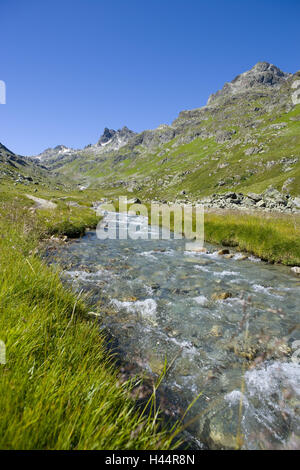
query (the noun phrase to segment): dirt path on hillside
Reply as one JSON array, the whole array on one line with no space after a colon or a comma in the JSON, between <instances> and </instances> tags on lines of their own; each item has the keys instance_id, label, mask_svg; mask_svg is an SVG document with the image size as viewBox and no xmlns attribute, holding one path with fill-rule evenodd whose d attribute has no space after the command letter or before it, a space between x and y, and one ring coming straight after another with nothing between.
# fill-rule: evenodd
<instances>
[{"instance_id":1,"label":"dirt path on hillside","mask_svg":"<svg viewBox=\"0 0 300 470\"><path fill-rule=\"evenodd\" d=\"M27 194L26 195L27 197L32 200L36 203L36 206L34 206L38 209L54 209L58 206L56 204L50 201Z\"/></svg>"}]
</instances>

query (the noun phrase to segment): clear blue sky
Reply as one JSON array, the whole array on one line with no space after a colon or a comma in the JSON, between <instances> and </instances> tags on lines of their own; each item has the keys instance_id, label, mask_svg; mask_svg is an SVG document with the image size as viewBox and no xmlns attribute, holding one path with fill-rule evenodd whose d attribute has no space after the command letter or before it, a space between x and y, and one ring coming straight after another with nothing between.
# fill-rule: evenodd
<instances>
[{"instance_id":1,"label":"clear blue sky","mask_svg":"<svg viewBox=\"0 0 300 470\"><path fill-rule=\"evenodd\" d=\"M37 154L46 148L61 144L78 148L97 141L104 127L119 128L126 125L136 131L157 127L160 123L171 123L182 109L190 109L204 105L210 93L214 92L240 73L250 68L258 61L266 60L289 72L300 70L299 38L300 0L58 0L0 0L0 56L0 79L7 83L7 105L0 105L0 142L19 154L28 155Z\"/></svg>"}]
</instances>

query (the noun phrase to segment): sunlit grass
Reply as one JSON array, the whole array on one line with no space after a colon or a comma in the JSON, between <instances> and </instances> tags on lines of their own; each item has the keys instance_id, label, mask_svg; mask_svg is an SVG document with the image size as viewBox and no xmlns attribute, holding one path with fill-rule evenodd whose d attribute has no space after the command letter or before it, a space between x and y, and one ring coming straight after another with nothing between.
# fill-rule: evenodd
<instances>
[{"instance_id":1,"label":"sunlit grass","mask_svg":"<svg viewBox=\"0 0 300 470\"><path fill-rule=\"evenodd\" d=\"M205 213L205 238L208 242L221 244L227 246L236 246L239 250L251 253L265 260L272 262L277 262L288 265L300 265L300 216L274 215L269 215L262 213L259 215L252 215L228 211L224 214Z\"/></svg>"},{"instance_id":2,"label":"sunlit grass","mask_svg":"<svg viewBox=\"0 0 300 470\"><path fill-rule=\"evenodd\" d=\"M220 210L216 211L204 211L204 240L209 243L232 247L237 250L246 252L255 255L268 262L277 263L294 266L300 266L300 216L295 214L291 215L261 212L256 214L244 213L240 211ZM166 225L172 230L174 230L174 213L171 205L170 217L161 218L161 212L158 220L160 225ZM151 225L151 204L146 204L148 215L148 221ZM184 220L184 212L183 210L182 225L182 234L188 220ZM193 212L193 219L192 226L194 232L196 229L195 212ZM116 210L119 210L119 205L116 199L115 206ZM130 204L126 209L129 210Z\"/></svg>"},{"instance_id":3,"label":"sunlit grass","mask_svg":"<svg viewBox=\"0 0 300 470\"><path fill-rule=\"evenodd\" d=\"M58 273L47 267L35 253L41 240L52 233L72 235L83 231L83 227L95 223L95 215L86 209L73 209L59 208L53 211L40 211L38 215L23 205L23 201L4 201L0 205L0 226L1 230L0 247L0 338L6 345L7 364L1 364L0 395L1 418L0 423L0 449L167 449L171 447L173 436L165 430L157 413L149 415L139 411L130 396L130 384L119 383L116 366L105 347L107 341L99 332L99 326L89 315L84 299L62 286Z\"/></svg>"}]
</instances>

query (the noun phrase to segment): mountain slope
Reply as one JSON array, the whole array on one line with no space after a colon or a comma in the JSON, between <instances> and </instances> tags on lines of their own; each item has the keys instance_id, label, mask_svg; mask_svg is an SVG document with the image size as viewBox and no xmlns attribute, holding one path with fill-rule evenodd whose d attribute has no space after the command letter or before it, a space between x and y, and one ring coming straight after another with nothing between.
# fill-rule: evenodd
<instances>
[{"instance_id":1,"label":"mountain slope","mask_svg":"<svg viewBox=\"0 0 300 470\"><path fill-rule=\"evenodd\" d=\"M6 184L18 186L19 187L32 186L32 188L37 189L39 185L47 187L66 187L64 178L60 175L54 172L50 172L45 166L35 159L21 156L16 154L0 143L0 189L6 190L4 189Z\"/></svg>"},{"instance_id":2,"label":"mountain slope","mask_svg":"<svg viewBox=\"0 0 300 470\"><path fill-rule=\"evenodd\" d=\"M293 103L292 96L295 84L300 77L300 71L293 75L285 73L272 64L264 62L255 65L251 70L240 75L209 98L207 105L201 108L181 112L171 125L163 125L154 130L147 130L139 134L125 132L125 139L115 139L119 132L106 129L98 144L79 150L54 154L45 162L50 169L58 171L92 187L99 187L109 189L123 193L127 191L150 199L155 197L167 200L196 200L215 193L220 193L232 190L245 193L263 191L271 185L279 190L298 195L300 191L300 106Z\"/></svg>"}]
</instances>

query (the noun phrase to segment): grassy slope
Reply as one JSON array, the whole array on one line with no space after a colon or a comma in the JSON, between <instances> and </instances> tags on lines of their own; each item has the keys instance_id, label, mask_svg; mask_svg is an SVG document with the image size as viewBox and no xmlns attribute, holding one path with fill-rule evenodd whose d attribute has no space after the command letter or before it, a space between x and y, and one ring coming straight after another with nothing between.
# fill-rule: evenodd
<instances>
[{"instance_id":1,"label":"grassy slope","mask_svg":"<svg viewBox=\"0 0 300 470\"><path fill-rule=\"evenodd\" d=\"M68 208L62 206L53 212L41 211L37 214L30 210L31 202L14 192L8 192L6 187L5 193L0 193L0 225L1 229L0 250L1 277L0 286L0 339L5 342L7 351L7 365L1 365L0 396L1 419L0 424L0 448L5 449L142 449L171 448L171 438L161 430L157 417L145 418L136 408L129 394L129 385L118 383L117 373L111 358L105 350L105 340L99 333L98 324L89 319L87 307L82 300L63 287L58 276L35 255L41 239L57 232L73 235L76 231L81 232L84 226L96 224L96 218L89 209L75 208L71 218Z\"/></svg>"},{"instance_id":2,"label":"grassy slope","mask_svg":"<svg viewBox=\"0 0 300 470\"><path fill-rule=\"evenodd\" d=\"M139 197L150 199L155 197L168 200L175 200L184 189L191 201L213 193L231 190L239 192L261 192L271 185L280 190L288 179L287 191L293 195L299 195L300 187L300 104L288 112L280 110L269 113L254 113L254 106L263 108L266 98L244 104L251 107L252 112L244 112L242 104L238 107L222 108L218 111L223 120L207 120L191 125L191 130L217 133L218 129L227 130L236 130L230 141L219 143L213 138L197 138L189 143L181 143L182 135L152 150L136 146L135 151L140 153L136 157L130 148L124 147L117 152L99 156L99 163L95 155L83 155L80 159L67 164L59 170L67 175L72 174L90 182L95 189L100 184L109 191L110 185L120 180L137 181L139 188L133 192ZM248 149L253 147L262 148L262 152L251 155L244 154ZM275 129L269 126L285 123L287 127L280 129ZM115 157L120 154L126 156L125 160L115 162ZM282 159L291 159L295 157L299 159L294 163L287 163ZM119 191L124 194L127 187L120 186ZM256 125L252 128L248 121ZM187 128L185 136L191 131ZM220 181L225 183L219 187Z\"/></svg>"}]
</instances>

